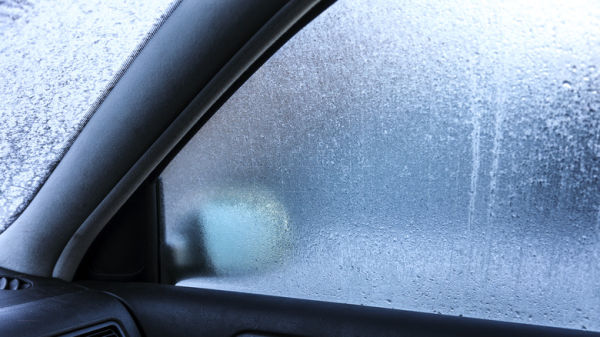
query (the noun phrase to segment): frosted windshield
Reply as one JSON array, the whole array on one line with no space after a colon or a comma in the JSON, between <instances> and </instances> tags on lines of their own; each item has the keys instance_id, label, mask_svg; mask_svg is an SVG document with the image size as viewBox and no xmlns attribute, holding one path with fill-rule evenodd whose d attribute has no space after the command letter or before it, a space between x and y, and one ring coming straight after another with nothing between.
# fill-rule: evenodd
<instances>
[{"instance_id":1,"label":"frosted windshield","mask_svg":"<svg viewBox=\"0 0 600 337\"><path fill-rule=\"evenodd\" d=\"M30 0L0 0L0 234L4 231L24 209L85 123L96 100L100 98L114 77L143 40L168 10L174 0L62 0L52 1Z\"/></svg>"}]
</instances>

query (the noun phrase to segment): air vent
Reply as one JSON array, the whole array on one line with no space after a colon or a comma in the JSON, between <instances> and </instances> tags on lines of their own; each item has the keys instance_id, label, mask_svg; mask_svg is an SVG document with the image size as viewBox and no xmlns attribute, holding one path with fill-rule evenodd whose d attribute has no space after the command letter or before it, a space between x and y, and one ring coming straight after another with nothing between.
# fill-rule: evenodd
<instances>
[{"instance_id":1,"label":"air vent","mask_svg":"<svg viewBox=\"0 0 600 337\"><path fill-rule=\"evenodd\" d=\"M29 288L33 285L28 281L14 277L6 276L0 276L0 290L19 290Z\"/></svg>"},{"instance_id":2,"label":"air vent","mask_svg":"<svg viewBox=\"0 0 600 337\"><path fill-rule=\"evenodd\" d=\"M59 336L62 337L125 337L122 331L116 323L112 322L105 323L82 329Z\"/></svg>"}]
</instances>

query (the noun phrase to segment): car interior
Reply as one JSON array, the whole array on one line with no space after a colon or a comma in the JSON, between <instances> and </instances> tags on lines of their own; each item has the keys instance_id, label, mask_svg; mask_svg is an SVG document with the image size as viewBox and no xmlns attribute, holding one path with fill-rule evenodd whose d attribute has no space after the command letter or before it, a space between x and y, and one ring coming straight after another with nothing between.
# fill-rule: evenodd
<instances>
[{"instance_id":1,"label":"car interior","mask_svg":"<svg viewBox=\"0 0 600 337\"><path fill-rule=\"evenodd\" d=\"M334 1L284 0L262 1L232 0L183 1L173 7L127 67L118 77L78 136L27 207L7 230L0 235L0 336L391 336L600 336L599 332L529 323L466 317L444 313L434 313L217 289L206 289L175 284L187 271L166 261L162 173L193 137L241 86L290 39L332 5Z\"/></svg>"}]
</instances>

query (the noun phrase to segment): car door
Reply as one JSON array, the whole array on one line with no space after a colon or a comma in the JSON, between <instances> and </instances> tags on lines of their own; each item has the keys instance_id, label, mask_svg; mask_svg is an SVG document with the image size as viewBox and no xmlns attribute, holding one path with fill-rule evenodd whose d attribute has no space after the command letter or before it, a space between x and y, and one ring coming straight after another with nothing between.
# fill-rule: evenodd
<instances>
[{"instance_id":1,"label":"car door","mask_svg":"<svg viewBox=\"0 0 600 337\"><path fill-rule=\"evenodd\" d=\"M536 6L463 6L345 2L314 2L182 1L152 37L109 94L26 210L0 238L0 264L12 280L29 285L6 300L16 305L36 302L44 313L28 334L81 333L91 325L114 320L120 334L235 336L314 336L595 335L597 328L597 278L583 276L596 274L597 180L597 122L595 53L582 47L595 41L593 30L599 19L584 6L566 6L565 13L594 17L575 32L582 38L572 43L557 20L563 13L555 8L538 26ZM52 310L74 317L45 331L44 320L55 321ZM26 313L7 306L3 313L17 320ZM565 73L563 68L575 61L581 72ZM558 35L546 36L546 25L554 25ZM549 65L558 52L564 59ZM7 332L24 327L6 324Z\"/></svg>"}]
</instances>

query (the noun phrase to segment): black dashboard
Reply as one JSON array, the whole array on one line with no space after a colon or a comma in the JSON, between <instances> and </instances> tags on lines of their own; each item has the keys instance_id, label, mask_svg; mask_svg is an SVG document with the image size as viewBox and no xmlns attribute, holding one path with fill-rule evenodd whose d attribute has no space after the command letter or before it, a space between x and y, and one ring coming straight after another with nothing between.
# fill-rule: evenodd
<instances>
[{"instance_id":1,"label":"black dashboard","mask_svg":"<svg viewBox=\"0 0 600 337\"><path fill-rule=\"evenodd\" d=\"M55 279L48 279L19 274L0 268L0 325L0 336L63 336L67 337L82 336L141 336L132 317L122 303L111 295L79 285Z\"/></svg>"}]
</instances>

